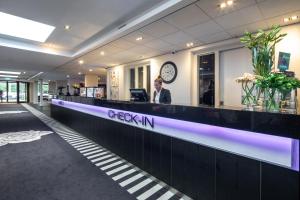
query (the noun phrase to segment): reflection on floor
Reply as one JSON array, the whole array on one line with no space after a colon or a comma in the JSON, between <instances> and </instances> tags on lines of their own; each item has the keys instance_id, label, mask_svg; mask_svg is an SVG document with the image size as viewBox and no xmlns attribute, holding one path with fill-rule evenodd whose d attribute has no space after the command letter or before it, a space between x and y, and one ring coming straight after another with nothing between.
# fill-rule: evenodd
<instances>
[{"instance_id":1,"label":"reflection on floor","mask_svg":"<svg viewBox=\"0 0 300 200\"><path fill-rule=\"evenodd\" d=\"M169 200L178 199L191 199L172 188L145 172L141 170L125 160L114 154L108 150L88 139L78 133L47 116L49 112L49 106L42 106L44 107L36 106L32 107L26 104L23 104L24 107L37 117L67 142L69 147L73 147L80 153L82 161L78 161L84 163L88 162L91 164L83 171L88 170L91 168L98 170L100 174L95 174L93 178L102 180L102 184L109 178L109 183L114 182L114 187L109 189L107 193L111 192L112 196L108 197L110 195L104 196L98 196L98 199L141 199L157 199L164 200L171 199ZM84 183L76 182L81 186L76 188L80 190L80 187L86 187ZM104 191L108 188L100 186L98 190ZM117 194L128 191L120 197L115 197ZM94 196L90 198L83 198L90 200L97 198ZM0 182L0 193L2 193L1 185ZM2 170L2 168L0 164L0 174ZM0 148L0 158L1 156L1 146ZM42 198L45 199L52 199L50 198ZM32 199L38 199L37 197ZM63 199L62 197L57 199Z\"/></svg>"}]
</instances>

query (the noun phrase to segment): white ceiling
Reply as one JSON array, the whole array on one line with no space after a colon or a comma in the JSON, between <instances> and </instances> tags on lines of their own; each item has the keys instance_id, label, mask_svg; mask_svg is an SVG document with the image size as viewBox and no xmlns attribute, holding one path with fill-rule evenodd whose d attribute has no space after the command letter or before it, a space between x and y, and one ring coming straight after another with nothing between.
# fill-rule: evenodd
<instances>
[{"instance_id":1,"label":"white ceiling","mask_svg":"<svg viewBox=\"0 0 300 200\"><path fill-rule=\"evenodd\" d=\"M47 71L53 74L71 74L75 76L78 72L87 73L89 69L94 69L93 73L102 73L101 68L139 60L186 48L186 42L192 42L196 45L206 44L241 36L246 30L255 31L260 28L267 29L274 24L286 25L282 19L295 14L300 15L300 0L234 0L234 6L224 10L218 7L220 0L187 0L179 2L176 6L166 9L168 11L159 13L150 21L142 22L131 29L124 32L126 35L114 40L102 41L101 45L73 58L32 52L4 47L0 47L0 66L18 69L42 71ZM115 30L127 21L139 15L153 6L167 1L151 0L54 0L49 1L45 0L0 0L0 11L28 18L58 27L47 42L52 44L51 48L67 51L71 51L97 38L111 30ZM70 31L64 31L64 24L72 25ZM85 60L83 65L77 64L80 59ZM136 37L143 37L142 41L136 41ZM104 56L100 55L101 50L105 52Z\"/></svg>"}]
</instances>

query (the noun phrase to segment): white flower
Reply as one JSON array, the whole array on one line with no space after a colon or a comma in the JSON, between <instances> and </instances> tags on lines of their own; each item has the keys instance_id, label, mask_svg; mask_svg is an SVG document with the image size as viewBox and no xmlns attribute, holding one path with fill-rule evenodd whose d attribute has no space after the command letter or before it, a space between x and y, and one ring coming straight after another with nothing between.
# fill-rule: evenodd
<instances>
[{"instance_id":1,"label":"white flower","mask_svg":"<svg viewBox=\"0 0 300 200\"><path fill-rule=\"evenodd\" d=\"M239 83L242 82L254 82L252 81L256 80L256 76L252 74L248 73L244 73L242 77L239 77L234 80L237 80L235 81Z\"/></svg>"}]
</instances>

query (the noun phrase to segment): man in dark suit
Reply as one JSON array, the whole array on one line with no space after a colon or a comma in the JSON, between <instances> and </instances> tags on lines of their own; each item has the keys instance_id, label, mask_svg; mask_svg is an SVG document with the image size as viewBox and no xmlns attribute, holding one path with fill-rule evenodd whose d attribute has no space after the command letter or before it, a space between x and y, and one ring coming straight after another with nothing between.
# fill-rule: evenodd
<instances>
[{"instance_id":1,"label":"man in dark suit","mask_svg":"<svg viewBox=\"0 0 300 200\"><path fill-rule=\"evenodd\" d=\"M162 85L162 80L159 76L154 82L154 86L155 88L153 102L155 103L159 103L170 104L171 102L171 94L169 90L163 88Z\"/></svg>"}]
</instances>

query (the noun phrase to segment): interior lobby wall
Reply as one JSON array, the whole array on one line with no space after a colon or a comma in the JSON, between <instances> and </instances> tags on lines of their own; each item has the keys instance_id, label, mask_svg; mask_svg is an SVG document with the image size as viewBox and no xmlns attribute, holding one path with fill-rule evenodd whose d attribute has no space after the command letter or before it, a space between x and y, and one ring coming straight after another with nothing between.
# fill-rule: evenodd
<instances>
[{"instance_id":1,"label":"interior lobby wall","mask_svg":"<svg viewBox=\"0 0 300 200\"><path fill-rule=\"evenodd\" d=\"M193 94L197 92L198 85L194 82L198 72L197 67L193 66L198 64L194 59L193 53L197 48L181 51L175 54L169 54L152 58L150 59L151 71L151 100L154 92L153 82L159 74L160 68L165 61L172 61L177 65L178 71L176 80L170 84L163 84L165 88L170 90L172 94L172 103L177 104L195 104L197 95ZM213 52L220 52L220 60L215 67L220 70L219 76L220 78L220 90L216 89L216 93L220 94L220 101L224 101L224 105L235 106L240 106L240 102L241 90L239 86L235 81L236 77L242 76L244 72L252 73L251 52L245 48L238 50L229 50L236 45L237 40L233 40L232 45L229 43L227 47L228 51L226 53L226 46L216 46ZM290 68L291 71L295 71L297 78L300 78L300 37L299 39L300 31L300 24L287 26L282 28L282 32L288 34L276 47L276 54L275 65L277 68L278 58L279 51L284 52L291 53ZM119 66L110 69L109 71L118 71L119 76L118 99L126 99L126 92L129 88L126 87L126 78L124 78L125 66ZM111 86L109 81L110 77L108 72L107 83L108 94L109 94ZM202 53L205 52L205 48L202 48ZM149 60L139 61L142 62L149 62ZM212 52L209 48L206 52ZM300 101L300 95L298 95L298 101ZM240 43L238 46L242 46Z\"/></svg>"}]
</instances>

